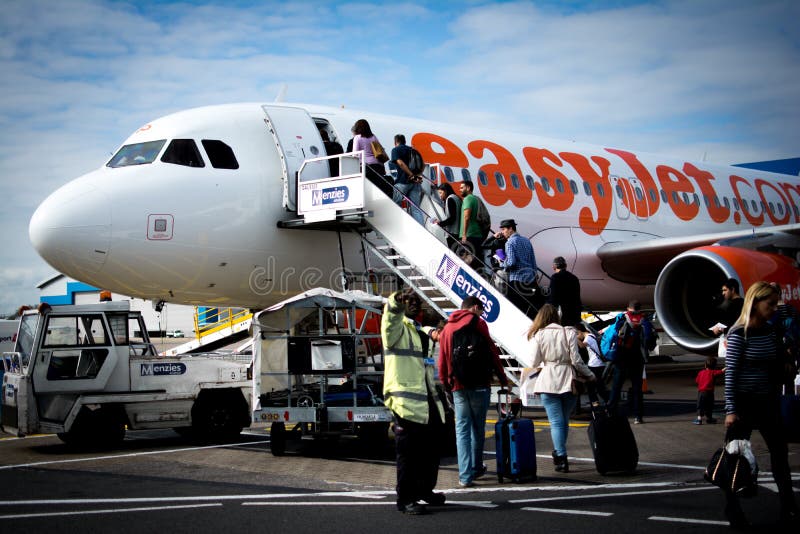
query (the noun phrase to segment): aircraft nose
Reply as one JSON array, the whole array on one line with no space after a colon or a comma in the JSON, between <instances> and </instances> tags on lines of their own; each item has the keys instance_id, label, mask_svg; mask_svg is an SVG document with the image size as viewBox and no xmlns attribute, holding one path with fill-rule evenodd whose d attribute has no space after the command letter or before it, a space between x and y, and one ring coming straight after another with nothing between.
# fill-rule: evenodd
<instances>
[{"instance_id":1,"label":"aircraft nose","mask_svg":"<svg viewBox=\"0 0 800 534\"><path fill-rule=\"evenodd\" d=\"M111 211L109 195L101 190L89 180L84 177L69 183L54 192L42 202L33 215L29 224L29 237L34 247L43 259L57 270L74 278L81 279L81 274L97 273L105 262L109 253L111 229Z\"/></svg>"}]
</instances>

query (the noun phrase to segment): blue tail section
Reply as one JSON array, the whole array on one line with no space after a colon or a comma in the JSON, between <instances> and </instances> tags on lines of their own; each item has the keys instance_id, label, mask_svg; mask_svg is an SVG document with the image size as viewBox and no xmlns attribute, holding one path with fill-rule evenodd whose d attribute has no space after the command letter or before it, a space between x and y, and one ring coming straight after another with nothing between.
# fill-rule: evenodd
<instances>
[{"instance_id":1,"label":"blue tail section","mask_svg":"<svg viewBox=\"0 0 800 534\"><path fill-rule=\"evenodd\" d=\"M759 162L737 164L733 166L775 173L786 174L796 176L800 175L800 158L787 158L789 159L774 160Z\"/></svg>"}]
</instances>

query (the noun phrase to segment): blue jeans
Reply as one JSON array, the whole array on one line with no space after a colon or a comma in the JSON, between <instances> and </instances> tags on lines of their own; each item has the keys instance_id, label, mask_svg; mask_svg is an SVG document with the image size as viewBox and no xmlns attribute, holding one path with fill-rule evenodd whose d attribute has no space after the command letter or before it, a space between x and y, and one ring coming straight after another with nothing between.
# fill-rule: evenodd
<instances>
[{"instance_id":1,"label":"blue jeans","mask_svg":"<svg viewBox=\"0 0 800 534\"><path fill-rule=\"evenodd\" d=\"M460 482L465 484L473 481L478 471L482 469L486 419L490 398L490 388L479 388L477 389L462 389L453 392L455 416L455 429Z\"/></svg>"},{"instance_id":2,"label":"blue jeans","mask_svg":"<svg viewBox=\"0 0 800 534\"><path fill-rule=\"evenodd\" d=\"M557 456L567 456L567 451L566 447L569 425L569 417L576 403L576 396L569 392L560 394L541 393L542 401L549 421L552 441L555 452Z\"/></svg>"},{"instance_id":3,"label":"blue jeans","mask_svg":"<svg viewBox=\"0 0 800 534\"><path fill-rule=\"evenodd\" d=\"M393 200L399 205L402 201L404 196L408 198L412 204L410 207L410 211L412 216L419 224L424 225L424 215L422 211L419 207L422 199L422 191L421 184L407 183L400 184L395 184L396 192L395 190ZM397 192L398 189L400 193Z\"/></svg>"}]
</instances>

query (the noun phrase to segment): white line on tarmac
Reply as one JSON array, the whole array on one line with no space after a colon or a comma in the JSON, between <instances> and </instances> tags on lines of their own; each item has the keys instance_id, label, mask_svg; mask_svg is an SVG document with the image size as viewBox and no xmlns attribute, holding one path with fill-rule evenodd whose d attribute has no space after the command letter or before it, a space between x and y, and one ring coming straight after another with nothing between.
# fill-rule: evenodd
<instances>
[{"instance_id":1,"label":"white line on tarmac","mask_svg":"<svg viewBox=\"0 0 800 534\"><path fill-rule=\"evenodd\" d=\"M375 506L396 505L396 501L375 502L351 501L314 501L292 502L243 502L242 506L337 506L364 506L371 505ZM468 506L482 508L495 508L499 506L489 501L447 501L446 505L455 505Z\"/></svg>"},{"instance_id":2,"label":"white line on tarmac","mask_svg":"<svg viewBox=\"0 0 800 534\"><path fill-rule=\"evenodd\" d=\"M670 493L711 490L718 490L718 488L709 484L705 484L701 486L686 487L651 491L628 492L606 493L602 493L586 495L573 495L554 497L550 497L529 499L511 500L510 503L540 502L562 500L572 500L613 497L632 495L650 495Z\"/></svg>"},{"instance_id":3,"label":"white line on tarmac","mask_svg":"<svg viewBox=\"0 0 800 534\"><path fill-rule=\"evenodd\" d=\"M98 510L76 511L53 512L45 513L18 514L0 515L0 520L7 519L34 518L62 516L88 515L95 514L116 513L131 512L154 511L193 508L213 507L222 506L222 503L216 503L212 504L181 505L173 506L153 507L125 508Z\"/></svg>"},{"instance_id":4,"label":"white line on tarmac","mask_svg":"<svg viewBox=\"0 0 800 534\"><path fill-rule=\"evenodd\" d=\"M534 507L523 507L522 510L529 511L556 513L574 515L580 515L601 516L606 517L614 515L613 513L604 512L600 512L581 510L573 510L557 509Z\"/></svg>"},{"instance_id":5,"label":"white line on tarmac","mask_svg":"<svg viewBox=\"0 0 800 534\"><path fill-rule=\"evenodd\" d=\"M267 494L237 495L182 496L178 497L154 497L79 499L26 500L14 501L0 501L0 506L25 505L55 505L74 504L131 503L160 502L222 501L242 500L251 499L272 499L318 497L345 497L375 499L382 499L388 495L395 494L393 489L380 492L330 492Z\"/></svg>"},{"instance_id":6,"label":"white line on tarmac","mask_svg":"<svg viewBox=\"0 0 800 534\"><path fill-rule=\"evenodd\" d=\"M656 516L652 516L648 518L650 520L668 522L688 523L693 524L712 525L727 526L730 524L726 521L721 521L707 520L684 518L672 517Z\"/></svg>"},{"instance_id":7,"label":"white line on tarmac","mask_svg":"<svg viewBox=\"0 0 800 534\"><path fill-rule=\"evenodd\" d=\"M0 470L4 470L17 468L66 463L73 463L91 461L95 461L153 455L157 455L218 448L237 447L264 443L264 441L254 441L252 442L236 443L184 448L167 450L142 452L94 457L34 462L24 464L6 465L0 466Z\"/></svg>"}]
</instances>

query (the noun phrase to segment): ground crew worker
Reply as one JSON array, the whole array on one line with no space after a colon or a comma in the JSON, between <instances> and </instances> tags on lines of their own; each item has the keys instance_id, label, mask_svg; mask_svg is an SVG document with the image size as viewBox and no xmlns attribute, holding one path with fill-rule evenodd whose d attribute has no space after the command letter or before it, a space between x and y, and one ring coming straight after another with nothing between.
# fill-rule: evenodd
<instances>
[{"instance_id":1,"label":"ground crew worker","mask_svg":"<svg viewBox=\"0 0 800 534\"><path fill-rule=\"evenodd\" d=\"M428 513L422 500L431 505L443 505L445 500L444 494L432 492L437 483L440 454L438 448L432 445L439 442L444 420L444 409L435 389L434 378L434 362L432 358L426 358L429 326L426 331L414 319L421 310L421 298L410 289L392 293L384 307L381 324L381 335L384 351L384 381L383 392L385 405L393 412L397 465L397 509L407 514L415 515Z\"/></svg>"}]
</instances>

